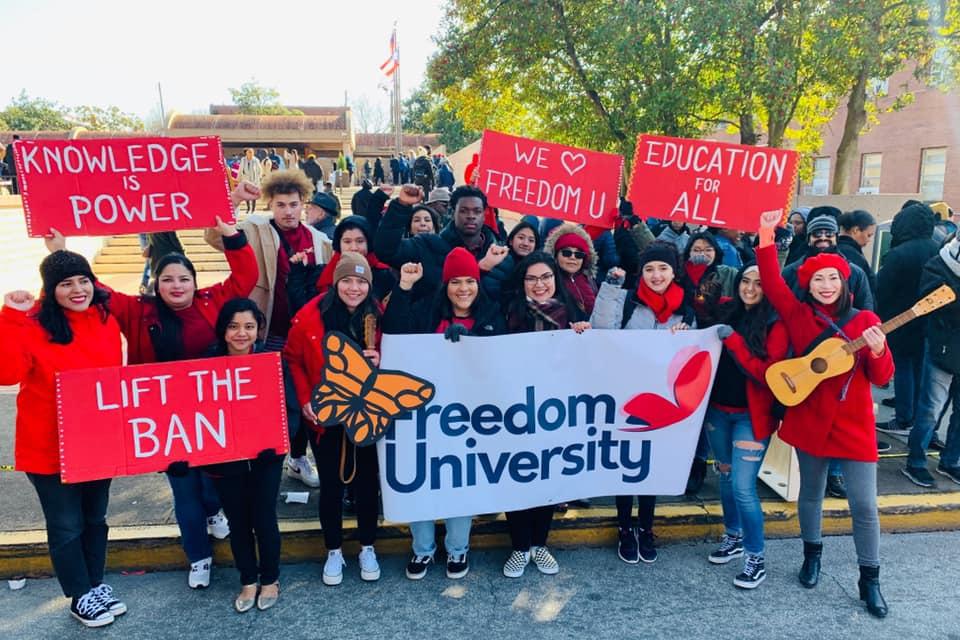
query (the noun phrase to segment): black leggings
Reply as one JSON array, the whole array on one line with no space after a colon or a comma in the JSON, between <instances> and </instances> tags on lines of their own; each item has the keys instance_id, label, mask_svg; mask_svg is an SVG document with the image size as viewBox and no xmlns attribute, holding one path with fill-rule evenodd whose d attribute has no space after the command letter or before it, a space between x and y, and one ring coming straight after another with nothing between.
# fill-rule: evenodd
<instances>
[{"instance_id":1,"label":"black leggings","mask_svg":"<svg viewBox=\"0 0 960 640\"><path fill-rule=\"evenodd\" d=\"M506 513L513 550L523 552L528 551L533 546L545 546L550 529L556 505L546 505L528 509Z\"/></svg>"},{"instance_id":2,"label":"black leggings","mask_svg":"<svg viewBox=\"0 0 960 640\"><path fill-rule=\"evenodd\" d=\"M637 496L638 505L636 525L641 529L648 531L652 531L656 502L656 496ZM633 496L616 496L617 518L619 527L625 529L634 527L631 514L633 502Z\"/></svg>"},{"instance_id":3,"label":"black leggings","mask_svg":"<svg viewBox=\"0 0 960 640\"><path fill-rule=\"evenodd\" d=\"M320 479L319 516L327 550L338 549L342 546L342 521L344 485L340 477L341 448L344 441L343 427L326 428L319 438L311 437L310 442L317 464ZM356 452L356 472L352 481L356 505L357 523L357 537L361 545L371 545L375 543L379 511L379 482L376 446L355 447L347 438L344 475L348 480L353 470L354 452Z\"/></svg>"},{"instance_id":4,"label":"black leggings","mask_svg":"<svg viewBox=\"0 0 960 640\"><path fill-rule=\"evenodd\" d=\"M277 517L277 501L283 466L283 456L267 461L251 460L248 469L240 473L213 478L213 483L220 498L221 504L230 526L230 544L235 564L240 574L241 585L272 584L278 581L281 546L281 541Z\"/></svg>"}]
</instances>

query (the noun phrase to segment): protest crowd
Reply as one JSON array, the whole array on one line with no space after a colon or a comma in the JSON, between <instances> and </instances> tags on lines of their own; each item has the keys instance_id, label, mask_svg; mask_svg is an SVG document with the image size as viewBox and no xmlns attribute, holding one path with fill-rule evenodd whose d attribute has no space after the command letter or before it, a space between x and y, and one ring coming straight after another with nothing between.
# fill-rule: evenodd
<instances>
[{"instance_id":1,"label":"protest crowd","mask_svg":"<svg viewBox=\"0 0 960 640\"><path fill-rule=\"evenodd\" d=\"M870 614L882 618L889 610L880 590L880 529L877 502L878 432L909 434L910 455L902 473L921 488L935 486L926 451L941 449L938 475L960 485L960 305L952 303L886 337L879 327L943 284L960 294L960 242L949 216L919 202L907 202L893 220L891 248L876 274L862 252L878 228L873 215L827 207L760 214L752 228L733 230L677 219L654 219L621 197L610 228L526 215L508 229L484 191L469 179L455 189L449 167L435 173L429 154L361 167L363 186L346 217L334 193L324 189L324 168L248 149L236 166L238 182L230 194L239 223L218 222L204 237L223 251L232 271L223 283L198 289L194 266L173 238L151 254L153 280L133 296L106 287L58 229L49 230L39 299L24 290L6 293L1 315L0 384L20 384L16 429L16 467L27 474L44 509L51 562L74 617L87 626L105 626L128 609L104 579L110 480L62 483L57 435L56 373L71 370L280 351L285 371L290 443L289 455L267 448L251 459L200 466L177 460L166 469L192 588L209 586L213 562L210 536L228 538L241 584L233 605L238 612L273 607L280 597L281 538L275 509L283 473L319 490L319 514L327 555L320 580L338 586L353 561L342 553L344 499L356 509L360 579L374 582L382 575L375 550L380 509L377 447L354 445L338 426L320 426L312 397L325 365L324 336L337 331L359 345L370 366L379 367L382 334L440 334L448 341L532 332L662 331L664 335L713 327L723 344L687 486L696 493L712 459L719 478L725 534L707 560L713 564L742 563L734 585L753 590L765 580L764 521L756 480L773 432L796 449L800 468L798 580L807 589L818 585L823 557L822 510L825 495L849 501L859 573L858 593ZM768 367L836 337L863 342L850 373L826 379L796 406L782 407L764 381ZM562 563L549 549L550 524L559 505L547 504L505 513L512 548L504 561L502 575L518 580L529 568L556 575ZM657 561L654 528L656 495L617 495L618 558L629 565ZM471 516L445 520L446 576L458 580L470 571ZM412 552L405 576L421 580L440 556L433 521L410 522ZM892 383L895 389L895 420L876 425L870 388ZM937 431L944 409L952 401L955 410L946 431ZM570 366L590 354L572 353ZM255 212L261 198L268 211Z\"/></svg>"}]
</instances>

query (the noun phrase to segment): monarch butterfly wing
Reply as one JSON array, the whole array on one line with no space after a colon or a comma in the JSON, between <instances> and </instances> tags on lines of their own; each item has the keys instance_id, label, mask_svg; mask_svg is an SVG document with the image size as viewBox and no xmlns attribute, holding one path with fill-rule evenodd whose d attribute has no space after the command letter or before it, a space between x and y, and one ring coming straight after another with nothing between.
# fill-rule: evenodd
<instances>
[{"instance_id":1,"label":"monarch butterfly wing","mask_svg":"<svg viewBox=\"0 0 960 640\"><path fill-rule=\"evenodd\" d=\"M358 396L371 376L375 375L374 369L358 348L344 336L337 332L331 332L324 337L324 347L325 365L323 373L324 381L337 385L347 390L354 396Z\"/></svg>"},{"instance_id":2,"label":"monarch butterfly wing","mask_svg":"<svg viewBox=\"0 0 960 640\"><path fill-rule=\"evenodd\" d=\"M347 390L328 383L322 383L315 388L312 399L312 408L317 418L317 423L326 426L342 423L351 412L351 394Z\"/></svg>"},{"instance_id":3,"label":"monarch butterfly wing","mask_svg":"<svg viewBox=\"0 0 960 640\"><path fill-rule=\"evenodd\" d=\"M405 373L393 371L381 371L377 375L371 392L368 396L368 401L374 401L393 417L404 411L409 411L417 409L423 406L431 400L435 392L435 387L430 383L420 378Z\"/></svg>"}]
</instances>

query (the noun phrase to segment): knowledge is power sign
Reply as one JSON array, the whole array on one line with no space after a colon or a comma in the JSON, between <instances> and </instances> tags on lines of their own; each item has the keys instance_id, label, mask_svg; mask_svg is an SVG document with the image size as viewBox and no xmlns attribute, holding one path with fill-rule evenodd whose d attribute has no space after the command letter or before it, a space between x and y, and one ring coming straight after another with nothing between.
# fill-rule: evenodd
<instances>
[{"instance_id":1,"label":"knowledge is power sign","mask_svg":"<svg viewBox=\"0 0 960 640\"><path fill-rule=\"evenodd\" d=\"M41 237L54 228L66 236L96 236L213 227L218 216L227 223L235 220L219 137L201 137L167 138L152 137L68 140L20 140L14 143L14 157L29 237Z\"/></svg>"},{"instance_id":2,"label":"knowledge is power sign","mask_svg":"<svg viewBox=\"0 0 960 640\"><path fill-rule=\"evenodd\" d=\"M492 337L465 337L455 344L438 335L384 335L382 346L383 366L421 377L435 385L437 393L424 408L401 415L377 446L385 518L399 523L507 511L598 496L683 494L722 346L714 329L682 332L589 330L580 335L572 331L541 332ZM591 354L572 361L570 353Z\"/></svg>"}]
</instances>

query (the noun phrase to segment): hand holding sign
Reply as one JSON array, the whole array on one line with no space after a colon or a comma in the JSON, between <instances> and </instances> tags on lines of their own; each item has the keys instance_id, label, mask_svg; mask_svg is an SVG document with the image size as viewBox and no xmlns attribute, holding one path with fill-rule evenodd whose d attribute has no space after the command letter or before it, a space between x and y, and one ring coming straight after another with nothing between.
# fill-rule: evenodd
<instances>
[{"instance_id":1,"label":"hand holding sign","mask_svg":"<svg viewBox=\"0 0 960 640\"><path fill-rule=\"evenodd\" d=\"M239 233L235 224L225 222L218 216L215 218L216 222L216 226L212 228L217 231L222 236L227 237L231 237Z\"/></svg>"},{"instance_id":2,"label":"hand holding sign","mask_svg":"<svg viewBox=\"0 0 960 640\"><path fill-rule=\"evenodd\" d=\"M66 249L66 240L62 233L56 229L51 227L50 229L50 233L44 236L44 242L48 252L53 253L53 252Z\"/></svg>"},{"instance_id":3,"label":"hand holding sign","mask_svg":"<svg viewBox=\"0 0 960 640\"><path fill-rule=\"evenodd\" d=\"M4 306L16 310L26 312L33 308L35 301L34 296L29 292L22 290L17 290L4 295Z\"/></svg>"}]
</instances>

